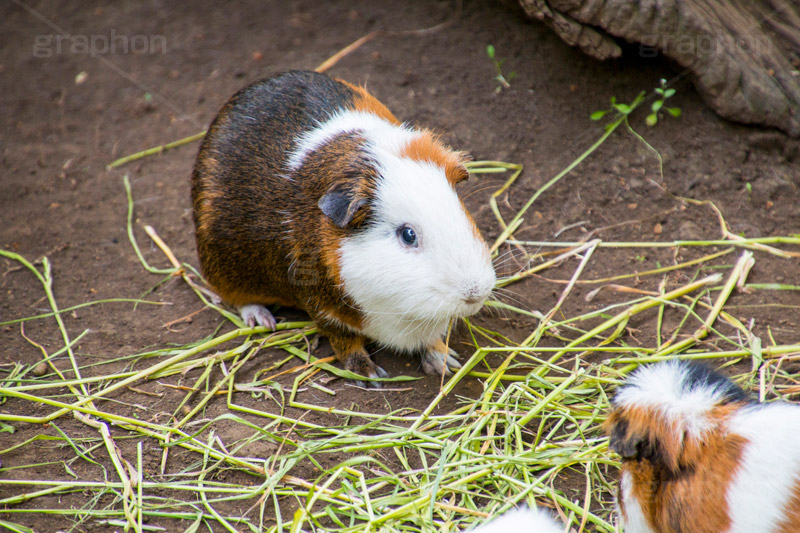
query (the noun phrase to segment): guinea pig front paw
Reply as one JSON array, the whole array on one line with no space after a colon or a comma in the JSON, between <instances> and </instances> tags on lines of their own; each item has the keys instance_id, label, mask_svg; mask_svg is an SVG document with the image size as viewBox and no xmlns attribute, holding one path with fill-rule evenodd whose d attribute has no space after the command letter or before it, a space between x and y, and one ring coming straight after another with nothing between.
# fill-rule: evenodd
<instances>
[{"instance_id":1,"label":"guinea pig front paw","mask_svg":"<svg viewBox=\"0 0 800 533\"><path fill-rule=\"evenodd\" d=\"M389 376L386 371L372 361L367 353L357 352L347 356L344 366L346 370L350 371L356 374L370 378L384 378ZM377 381L371 381L353 380L356 386L367 388L374 388L378 389L382 388L381 382Z\"/></svg>"},{"instance_id":2,"label":"guinea pig front paw","mask_svg":"<svg viewBox=\"0 0 800 533\"><path fill-rule=\"evenodd\" d=\"M238 307L237 309L242 319L248 327L263 326L270 330L276 330L276 321L273 315L265 306L257 304L251 304Z\"/></svg>"},{"instance_id":3,"label":"guinea pig front paw","mask_svg":"<svg viewBox=\"0 0 800 533\"><path fill-rule=\"evenodd\" d=\"M422 355L422 366L425 373L432 375L442 375L449 376L462 367L461 363L458 361L456 352L451 348L447 347L442 341L437 341L434 345L428 348Z\"/></svg>"}]
</instances>

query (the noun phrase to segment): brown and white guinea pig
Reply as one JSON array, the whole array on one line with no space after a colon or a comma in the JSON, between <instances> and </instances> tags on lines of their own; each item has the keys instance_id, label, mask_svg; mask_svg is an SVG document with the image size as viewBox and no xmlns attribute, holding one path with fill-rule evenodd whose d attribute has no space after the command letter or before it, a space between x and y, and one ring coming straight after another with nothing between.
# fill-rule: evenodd
<instances>
[{"instance_id":1,"label":"brown and white guinea pig","mask_svg":"<svg viewBox=\"0 0 800 533\"><path fill-rule=\"evenodd\" d=\"M610 436L610 448L622 456L619 505L627 533L659 532L708 533L730 532L735 533L800 532L800 406L782 402L763 404L756 402L728 379L700 364L675 360L639 368L616 394L606 428Z\"/></svg>"},{"instance_id":2,"label":"brown and white guinea pig","mask_svg":"<svg viewBox=\"0 0 800 533\"><path fill-rule=\"evenodd\" d=\"M538 508L532 509L525 507L509 511L499 517L471 530L470 533L563 533L565 529L563 525L558 524L548 513Z\"/></svg>"},{"instance_id":3,"label":"brown and white guinea pig","mask_svg":"<svg viewBox=\"0 0 800 533\"><path fill-rule=\"evenodd\" d=\"M430 131L401 124L387 108L364 89L312 71L291 71L254 83L237 92L218 112L199 150L192 177L192 195L198 252L204 276L223 301L237 307L246 324L275 327L275 320L265 305L278 304L301 308L310 315L346 369L371 378L388 375L371 361L364 345L370 340L402 352L421 352L426 373L447 373L461 365L446 348L443 338L450 320L475 314L492 291L496 278L486 243L456 193L454 185L468 177L463 154L447 147Z\"/></svg>"}]
</instances>

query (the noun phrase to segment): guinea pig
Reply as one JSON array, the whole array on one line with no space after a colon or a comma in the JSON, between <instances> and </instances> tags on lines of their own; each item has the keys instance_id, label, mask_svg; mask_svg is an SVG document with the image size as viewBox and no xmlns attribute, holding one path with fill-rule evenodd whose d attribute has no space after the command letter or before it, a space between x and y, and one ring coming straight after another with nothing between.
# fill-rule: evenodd
<instances>
[{"instance_id":1,"label":"guinea pig","mask_svg":"<svg viewBox=\"0 0 800 533\"><path fill-rule=\"evenodd\" d=\"M675 360L638 369L618 391L613 401L613 409L606 423L610 448L623 457L618 502L626 533L666 532L717 533L781 533L800 532L800 406L783 402L759 404L728 379L698 363Z\"/></svg>"},{"instance_id":2,"label":"guinea pig","mask_svg":"<svg viewBox=\"0 0 800 533\"><path fill-rule=\"evenodd\" d=\"M507 512L499 517L488 522L474 529L470 530L470 533L563 533L565 529L564 526L558 525L552 517L546 512L539 509L519 508Z\"/></svg>"},{"instance_id":3,"label":"guinea pig","mask_svg":"<svg viewBox=\"0 0 800 533\"><path fill-rule=\"evenodd\" d=\"M192 177L193 214L199 259L206 280L223 301L237 308L246 324L275 328L275 319L265 305L277 304L300 308L309 314L347 370L371 378L387 376L370 358L365 345L369 340L403 353L421 352L423 369L429 374L448 373L461 366L442 339L452 319L478 313L497 281L487 245L455 191L455 185L468 177L464 154L446 147L433 132L404 125L364 88L311 71L291 71L256 82L238 91L221 109L210 126L197 155Z\"/></svg>"}]
</instances>

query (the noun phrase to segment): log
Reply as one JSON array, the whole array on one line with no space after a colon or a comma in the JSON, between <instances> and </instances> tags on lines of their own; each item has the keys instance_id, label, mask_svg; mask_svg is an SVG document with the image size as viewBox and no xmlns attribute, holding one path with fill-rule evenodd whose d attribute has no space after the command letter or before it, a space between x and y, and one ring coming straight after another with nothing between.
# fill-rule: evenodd
<instances>
[{"instance_id":1,"label":"log","mask_svg":"<svg viewBox=\"0 0 800 533\"><path fill-rule=\"evenodd\" d=\"M720 115L733 121L777 128L794 137L800 136L800 19L797 0L518 0L527 15L546 24L569 45L578 47L590 56L603 60L618 57L622 54L621 40L639 45L634 47L643 58L664 54L687 71L706 102Z\"/></svg>"}]
</instances>

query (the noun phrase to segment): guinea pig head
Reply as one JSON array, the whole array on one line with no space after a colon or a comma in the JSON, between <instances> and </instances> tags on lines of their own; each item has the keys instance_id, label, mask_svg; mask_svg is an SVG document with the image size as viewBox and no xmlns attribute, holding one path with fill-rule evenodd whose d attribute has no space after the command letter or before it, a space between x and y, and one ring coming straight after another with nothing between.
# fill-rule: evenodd
<instances>
[{"instance_id":1,"label":"guinea pig head","mask_svg":"<svg viewBox=\"0 0 800 533\"><path fill-rule=\"evenodd\" d=\"M487 245L455 191L455 182L467 176L466 169L459 163L452 162L454 152L445 152L451 156L446 162L427 159L421 153L411 154L396 147L374 143L367 148L375 167L376 178L365 202L369 205L369 216L364 225L346 237L340 246L340 271L346 293L369 315L394 315L409 320L436 322L475 314L490 295L496 280ZM357 198L348 205L357 206L361 200Z\"/></svg>"},{"instance_id":2,"label":"guinea pig head","mask_svg":"<svg viewBox=\"0 0 800 533\"><path fill-rule=\"evenodd\" d=\"M609 447L627 461L647 461L658 471L676 475L681 469L692 468L717 440L713 436L731 413L749 401L746 394L727 379L703 365L681 361L672 361L640 368L618 392L613 402L613 409L604 426L609 437Z\"/></svg>"}]
</instances>

